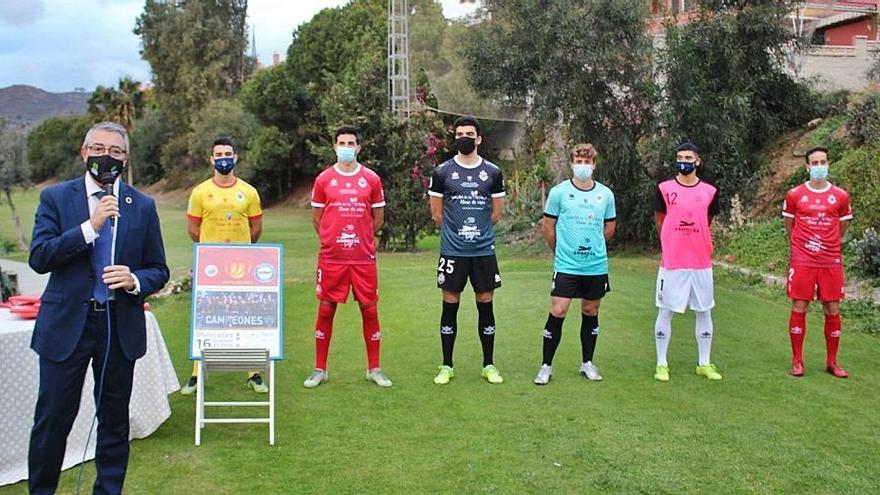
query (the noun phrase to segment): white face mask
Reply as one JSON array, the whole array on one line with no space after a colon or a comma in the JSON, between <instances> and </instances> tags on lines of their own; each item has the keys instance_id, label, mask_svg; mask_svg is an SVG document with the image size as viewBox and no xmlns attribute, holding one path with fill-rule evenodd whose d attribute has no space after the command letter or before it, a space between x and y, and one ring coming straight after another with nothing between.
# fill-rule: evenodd
<instances>
[{"instance_id":1,"label":"white face mask","mask_svg":"<svg viewBox=\"0 0 880 495\"><path fill-rule=\"evenodd\" d=\"M593 172L593 166L586 164L572 164L573 172L575 177L581 180L588 180L592 176Z\"/></svg>"}]
</instances>

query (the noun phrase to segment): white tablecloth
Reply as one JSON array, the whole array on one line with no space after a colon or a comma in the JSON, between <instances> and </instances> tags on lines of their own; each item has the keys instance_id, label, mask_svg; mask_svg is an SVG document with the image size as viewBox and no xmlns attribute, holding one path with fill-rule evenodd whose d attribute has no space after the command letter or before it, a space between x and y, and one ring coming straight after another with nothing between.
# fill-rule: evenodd
<instances>
[{"instance_id":1,"label":"white tablecloth","mask_svg":"<svg viewBox=\"0 0 880 495\"><path fill-rule=\"evenodd\" d=\"M29 347L35 320L20 320L5 309L0 309L0 393L0 485L11 484L27 478L27 454L38 389L39 370L38 357ZM130 405L130 438L145 438L154 432L170 416L171 411L167 396L180 388L169 354L155 316L146 311L147 349L145 356L136 361ZM63 470L81 463L90 424L95 410L93 395L94 382L90 368L86 373L79 413L68 438ZM87 461L93 459L95 454L95 432L93 432L86 457Z\"/></svg>"}]
</instances>

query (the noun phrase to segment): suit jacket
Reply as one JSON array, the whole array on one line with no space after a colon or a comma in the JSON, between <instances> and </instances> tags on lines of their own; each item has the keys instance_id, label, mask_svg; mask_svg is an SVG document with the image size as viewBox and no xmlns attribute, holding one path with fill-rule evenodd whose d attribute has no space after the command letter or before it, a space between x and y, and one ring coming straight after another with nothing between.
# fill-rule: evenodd
<instances>
[{"instance_id":1,"label":"suit jacket","mask_svg":"<svg viewBox=\"0 0 880 495\"><path fill-rule=\"evenodd\" d=\"M83 332L93 289L93 245L85 242L80 225L90 217L84 176L52 186L42 191L36 214L28 264L38 273L52 273L42 298L30 346L43 358L56 362L64 361L72 354ZM138 279L140 286L139 295L132 295L121 289L115 291L115 306L112 312L122 351L127 359L134 360L146 353L146 337L143 299L162 288L169 278L158 216L154 200L120 181L119 190L120 216L117 220L116 245L114 263L128 266Z\"/></svg>"}]
</instances>

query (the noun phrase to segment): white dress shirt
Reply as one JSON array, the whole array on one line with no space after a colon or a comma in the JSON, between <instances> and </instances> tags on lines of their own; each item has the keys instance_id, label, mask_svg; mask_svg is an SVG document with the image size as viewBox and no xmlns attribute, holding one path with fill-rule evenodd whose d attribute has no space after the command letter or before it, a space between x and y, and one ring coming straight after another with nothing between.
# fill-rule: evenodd
<instances>
[{"instance_id":1,"label":"white dress shirt","mask_svg":"<svg viewBox=\"0 0 880 495\"><path fill-rule=\"evenodd\" d=\"M93 214L100 201L96 193L105 191L87 172L84 178L90 216ZM99 236L91 224L89 219L81 223L81 228L85 242L92 245ZM116 240L116 233L117 231L115 223L111 223L112 236L111 251L111 264L115 264ZM134 289L125 291L136 296L140 291L140 285L137 276L132 273L131 275L134 281ZM113 186L113 196L119 197L120 180L117 178ZM111 290L109 299L114 299L113 294Z\"/></svg>"}]
</instances>

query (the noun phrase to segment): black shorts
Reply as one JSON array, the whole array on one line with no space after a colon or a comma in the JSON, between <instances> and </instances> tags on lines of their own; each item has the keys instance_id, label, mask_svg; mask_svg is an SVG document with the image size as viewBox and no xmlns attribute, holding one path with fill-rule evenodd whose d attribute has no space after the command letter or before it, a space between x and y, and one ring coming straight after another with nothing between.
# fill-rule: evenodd
<instances>
[{"instance_id":1,"label":"black shorts","mask_svg":"<svg viewBox=\"0 0 880 495\"><path fill-rule=\"evenodd\" d=\"M458 293L462 292L469 277L475 293L487 292L501 287L501 279L495 254L491 255L475 257L449 256L440 255L437 271L437 286L444 290Z\"/></svg>"},{"instance_id":2,"label":"black shorts","mask_svg":"<svg viewBox=\"0 0 880 495\"><path fill-rule=\"evenodd\" d=\"M606 293L611 291L608 276L607 274L599 275L575 275L559 272L554 272L551 285L551 296L573 299L600 300Z\"/></svg>"}]
</instances>

